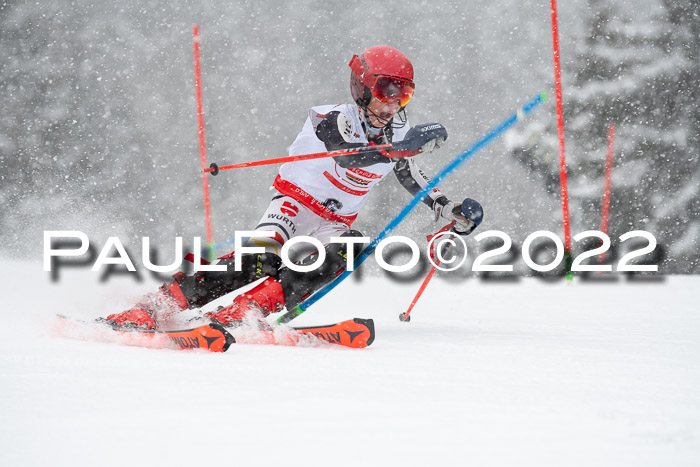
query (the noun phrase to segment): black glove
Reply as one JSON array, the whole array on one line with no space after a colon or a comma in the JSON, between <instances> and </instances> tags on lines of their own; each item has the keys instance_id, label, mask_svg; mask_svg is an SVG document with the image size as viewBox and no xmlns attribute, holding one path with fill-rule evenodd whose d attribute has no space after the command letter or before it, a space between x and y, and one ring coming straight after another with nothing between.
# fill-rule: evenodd
<instances>
[{"instance_id":1,"label":"black glove","mask_svg":"<svg viewBox=\"0 0 700 467\"><path fill-rule=\"evenodd\" d=\"M403 140L393 144L393 151L407 151L430 152L438 148L444 143L448 136L445 128L442 124L436 123L421 124L411 128L407 133Z\"/></svg>"}]
</instances>

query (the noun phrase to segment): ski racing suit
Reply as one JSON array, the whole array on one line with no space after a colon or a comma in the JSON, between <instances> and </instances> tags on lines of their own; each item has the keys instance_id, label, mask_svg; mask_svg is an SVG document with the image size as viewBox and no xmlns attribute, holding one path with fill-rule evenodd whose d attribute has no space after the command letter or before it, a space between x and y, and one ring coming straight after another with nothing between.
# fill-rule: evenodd
<instances>
[{"instance_id":1,"label":"ski racing suit","mask_svg":"<svg viewBox=\"0 0 700 467\"><path fill-rule=\"evenodd\" d=\"M276 192L256 227L255 231L274 231L274 237L251 237L249 245L264 246L268 251L279 255L282 245L292 237L304 235L314 237L324 244L328 244L330 239L349 231L372 188L393 170L401 185L414 195L430 182L412 157L391 159L391 153L377 151L365 153L291 162L282 165L273 185ZM293 156L343 149L350 149L375 144L394 144L402 141L410 128L408 124L397 126L390 122L385 128L374 128L367 123L359 107L353 104L315 106L310 109L305 124L290 147L289 153ZM436 200L444 195L436 188L423 201L432 208ZM296 255L294 247L290 251L290 259L295 260L304 255L301 251Z\"/></svg>"}]
</instances>

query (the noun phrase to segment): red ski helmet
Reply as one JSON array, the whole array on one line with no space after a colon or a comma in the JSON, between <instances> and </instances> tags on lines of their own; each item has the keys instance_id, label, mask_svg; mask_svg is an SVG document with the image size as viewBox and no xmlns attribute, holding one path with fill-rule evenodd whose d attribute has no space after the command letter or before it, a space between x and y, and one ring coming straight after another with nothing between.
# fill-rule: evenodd
<instances>
[{"instance_id":1,"label":"red ski helmet","mask_svg":"<svg viewBox=\"0 0 700 467\"><path fill-rule=\"evenodd\" d=\"M375 46L364 51L358 56L354 55L349 64L352 71L350 83L352 98L359 106L365 108L373 96L383 102L398 100L403 109L413 95L415 86L413 80L413 67L409 59L401 52L393 47L385 46Z\"/></svg>"}]
</instances>

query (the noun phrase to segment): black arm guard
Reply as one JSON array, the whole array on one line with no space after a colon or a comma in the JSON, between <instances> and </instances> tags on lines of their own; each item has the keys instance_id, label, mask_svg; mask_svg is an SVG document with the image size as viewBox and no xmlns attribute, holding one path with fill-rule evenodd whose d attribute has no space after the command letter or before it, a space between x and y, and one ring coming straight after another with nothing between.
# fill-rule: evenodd
<instances>
[{"instance_id":1,"label":"black arm guard","mask_svg":"<svg viewBox=\"0 0 700 467\"><path fill-rule=\"evenodd\" d=\"M411 169L411 164L408 159L400 159L396 164L394 168L394 172L401 185L412 195L414 196L420 192L424 186L430 183L430 179L419 169L415 166ZM427 195L421 200L432 209L434 208L434 203L442 197L446 199L444 195L438 191L434 191ZM419 184L419 178L424 184Z\"/></svg>"},{"instance_id":2,"label":"black arm guard","mask_svg":"<svg viewBox=\"0 0 700 467\"><path fill-rule=\"evenodd\" d=\"M341 113L337 111L331 111L326 117L317 127L315 132L317 137L324 143L328 151L343 149L353 149L367 147L367 144L359 143L351 143L346 141L338 124L338 115ZM391 159L385 156L378 151L371 151L366 153L343 156L336 156L332 158L343 168L365 167L379 163L392 163Z\"/></svg>"}]
</instances>

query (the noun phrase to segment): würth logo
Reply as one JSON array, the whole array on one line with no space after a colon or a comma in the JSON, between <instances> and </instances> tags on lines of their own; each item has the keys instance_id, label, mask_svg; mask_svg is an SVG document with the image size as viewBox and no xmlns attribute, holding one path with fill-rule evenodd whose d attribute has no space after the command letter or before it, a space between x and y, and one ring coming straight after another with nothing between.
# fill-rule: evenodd
<instances>
[{"instance_id":1,"label":"w\u00fcrth logo","mask_svg":"<svg viewBox=\"0 0 700 467\"><path fill-rule=\"evenodd\" d=\"M280 210L283 214L289 217L294 217L298 214L299 210L299 208L288 201L285 201L282 206Z\"/></svg>"}]
</instances>

